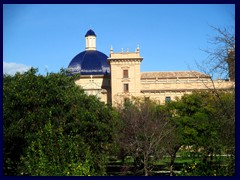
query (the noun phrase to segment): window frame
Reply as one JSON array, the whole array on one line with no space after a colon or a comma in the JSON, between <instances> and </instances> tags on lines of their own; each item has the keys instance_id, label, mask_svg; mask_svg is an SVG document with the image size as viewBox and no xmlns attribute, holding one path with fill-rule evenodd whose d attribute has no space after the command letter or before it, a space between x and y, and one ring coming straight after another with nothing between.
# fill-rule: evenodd
<instances>
[{"instance_id":1,"label":"window frame","mask_svg":"<svg viewBox=\"0 0 240 180\"><path fill-rule=\"evenodd\" d=\"M125 92L125 93L129 92L129 84L128 83L124 83L123 86L123 92Z\"/></svg>"},{"instance_id":2,"label":"window frame","mask_svg":"<svg viewBox=\"0 0 240 180\"><path fill-rule=\"evenodd\" d=\"M129 78L129 70L127 69L123 69L123 78Z\"/></svg>"},{"instance_id":3,"label":"window frame","mask_svg":"<svg viewBox=\"0 0 240 180\"><path fill-rule=\"evenodd\" d=\"M166 96L165 99L165 103L169 103L171 101L171 97L170 96Z\"/></svg>"}]
</instances>

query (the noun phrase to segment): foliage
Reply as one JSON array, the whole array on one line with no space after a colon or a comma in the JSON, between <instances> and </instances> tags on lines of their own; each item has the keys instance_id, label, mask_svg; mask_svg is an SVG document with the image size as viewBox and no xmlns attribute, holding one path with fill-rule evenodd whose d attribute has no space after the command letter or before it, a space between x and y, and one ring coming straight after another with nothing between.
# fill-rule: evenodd
<instances>
[{"instance_id":1,"label":"foliage","mask_svg":"<svg viewBox=\"0 0 240 180\"><path fill-rule=\"evenodd\" d=\"M122 125L119 129L118 136L119 145L122 149L121 154L122 157L130 156L134 159L135 167L135 174L143 174L148 175L151 170L152 161L159 160L163 155L170 154L170 161L169 165L170 175L173 175L173 167L177 152L181 149L183 151L188 151L192 154L186 159L199 160L197 168L191 172L185 173L185 175L196 175L200 174L207 175L214 175L212 168L216 170L217 175L234 175L235 160L234 143L234 127L235 119L234 92L216 92L220 96L216 98L216 93L207 92L195 92L189 95L185 95L181 98L163 105L159 105L149 100L135 99L135 101L127 101L122 109L119 109L121 118ZM220 161L216 161L217 155L227 154L231 155L227 163L223 165ZM157 147L151 144L153 139L149 138L149 136L159 140ZM217 103L220 99L222 103ZM191 167L191 164L186 165ZM156 128L158 132L156 133Z\"/></svg>"},{"instance_id":2,"label":"foliage","mask_svg":"<svg viewBox=\"0 0 240 180\"><path fill-rule=\"evenodd\" d=\"M118 137L117 142L118 140L119 145L123 150L125 152L124 156L129 155L134 159L135 170L135 174L143 174L148 175L151 168L151 164L156 158L160 158L163 154L163 147L165 143L166 138L172 131L173 127L170 126L169 119L160 109L158 104L146 99L144 100L139 99L135 99L135 101L133 102L128 101L123 108L119 110L121 119L122 125L117 133Z\"/></svg>"},{"instance_id":3,"label":"foliage","mask_svg":"<svg viewBox=\"0 0 240 180\"><path fill-rule=\"evenodd\" d=\"M214 94L208 92L201 92L197 93L193 93L189 95L185 95L180 99L167 105L173 115L172 118L175 123L178 134L179 139L178 143L189 147L189 149L192 153L200 155L202 158L202 165L200 169L204 172L203 167L211 166L211 170L213 165L213 160L216 154L221 155L222 153L227 154L225 153L231 154L231 158L235 156L235 152L228 152L224 150L227 148L233 150L235 146L234 142L234 131L235 116L234 109L234 93L230 92L218 92L219 97L218 99ZM234 168L230 168L231 172L224 173L234 175ZM231 163L227 166L234 166L235 162L231 160ZM197 174L198 169L196 169L192 172L192 175ZM217 103L220 97L222 103ZM230 115L226 112L233 112ZM216 171L222 168L219 167ZM203 172L199 172L198 173L203 174ZM205 173L209 174L207 171Z\"/></svg>"},{"instance_id":4,"label":"foliage","mask_svg":"<svg viewBox=\"0 0 240 180\"><path fill-rule=\"evenodd\" d=\"M216 135L216 123L211 117L212 112L215 111L214 107L209 103L209 99L211 95L207 93L193 93L189 95L185 95L180 99L172 103L172 105L176 111L173 119L176 124L181 135L181 145L189 145L193 146L194 145L198 147L210 147L214 142L217 143L218 138Z\"/></svg>"},{"instance_id":5,"label":"foliage","mask_svg":"<svg viewBox=\"0 0 240 180\"><path fill-rule=\"evenodd\" d=\"M235 115L235 83L233 85L229 92L223 92L219 91L215 88L211 90L211 96L208 101L207 107L210 108L210 118L212 122L214 122L215 131L215 135L218 139L218 141L214 141L215 145L218 144L218 148L222 151L221 153L229 154L231 158L229 163L227 166L228 171L224 174L235 175ZM204 50L208 55L207 59L202 62L202 65L198 65L202 71L210 75L214 78L223 78L228 79L233 82L235 82L235 33L234 27L218 27L210 26L215 31L216 35L210 39L210 43L213 44L213 48ZM215 87L213 82L212 80L213 87Z\"/></svg>"},{"instance_id":6,"label":"foliage","mask_svg":"<svg viewBox=\"0 0 240 180\"><path fill-rule=\"evenodd\" d=\"M217 173L215 169L212 169L210 165L206 165L206 163L201 163L203 162L198 163L195 162L191 163L184 165L183 169L182 169L180 174L178 175L183 176L217 176Z\"/></svg>"},{"instance_id":7,"label":"foliage","mask_svg":"<svg viewBox=\"0 0 240 180\"><path fill-rule=\"evenodd\" d=\"M114 155L117 151L116 143L120 149L118 155L123 158L128 156L132 158L135 167L134 171L135 175L145 174L149 175L152 168L152 163L161 159L163 155L169 154L171 158L170 168L172 172L177 151L189 146L189 151L201 158L193 168L194 164L186 164L181 175L235 175L235 92L201 92L185 95L181 98L163 105L158 104L148 99L133 99L133 101L126 101L123 107L118 109L118 112L113 108L101 102L94 96L87 96L74 82L79 76L68 76L66 72L62 70L58 73L50 73L45 76L37 75L37 69L31 69L23 74L18 73L14 76L4 75L3 84L4 150L4 175L105 175L108 154ZM220 161L215 161L216 157L222 154L229 154L223 167ZM193 154L190 159L196 160Z\"/></svg>"},{"instance_id":8,"label":"foliage","mask_svg":"<svg viewBox=\"0 0 240 180\"><path fill-rule=\"evenodd\" d=\"M78 148L79 153L83 154L88 148L93 158L94 169L96 174L101 175L105 173L105 159L108 153L108 145L112 140L112 133L117 113L110 107L101 102L94 96L87 96L74 82L79 76L68 76L66 71L62 70L58 73L50 73L45 76L37 75L37 69L31 69L23 74L18 73L14 76L4 75L3 84L4 140L4 175L17 175L22 173L16 169L22 169L18 166L22 165L20 157L25 157L27 152L31 154L31 149L35 149L43 143L38 136L42 133L47 133L46 125L49 120L49 114L51 111L51 123L54 133L62 133L62 138L70 141L69 144L63 144L68 147L71 143ZM64 148L64 154L68 150ZM43 157L47 154L43 151ZM44 162L49 162L47 160L43 158ZM78 162L84 163L84 159ZM53 152L58 149L52 149Z\"/></svg>"},{"instance_id":9,"label":"foliage","mask_svg":"<svg viewBox=\"0 0 240 180\"><path fill-rule=\"evenodd\" d=\"M82 175L94 175L93 159L90 151L83 146L87 146L79 139L70 135L66 136L63 135L63 129L61 128L56 129L51 125L51 119L47 123L44 128L37 133L38 138L34 141L31 144L27 149L26 156L22 156L21 159L22 166L19 166L23 174L37 176L51 176Z\"/></svg>"},{"instance_id":10,"label":"foliage","mask_svg":"<svg viewBox=\"0 0 240 180\"><path fill-rule=\"evenodd\" d=\"M231 176L235 174L230 173L230 174L228 173L232 171L228 168L231 167L227 164L226 163L228 162L222 161L221 161L215 157L215 161L213 162L205 162L205 163L201 161L199 162L195 162L193 159L191 163L188 163L184 164L180 174L177 175L181 176Z\"/></svg>"}]
</instances>

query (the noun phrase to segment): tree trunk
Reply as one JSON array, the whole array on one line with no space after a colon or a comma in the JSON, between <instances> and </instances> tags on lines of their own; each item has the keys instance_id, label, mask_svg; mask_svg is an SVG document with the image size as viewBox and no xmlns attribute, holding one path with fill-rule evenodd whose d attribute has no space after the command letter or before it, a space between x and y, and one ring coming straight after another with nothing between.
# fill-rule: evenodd
<instances>
[{"instance_id":1,"label":"tree trunk","mask_svg":"<svg viewBox=\"0 0 240 180\"><path fill-rule=\"evenodd\" d=\"M147 176L148 176L148 160L144 155L144 175Z\"/></svg>"},{"instance_id":2,"label":"tree trunk","mask_svg":"<svg viewBox=\"0 0 240 180\"><path fill-rule=\"evenodd\" d=\"M174 148L174 152L172 154L170 153L171 158L169 170L170 170L170 176L173 176L173 166L176 158L176 154L181 146L182 145L179 145Z\"/></svg>"},{"instance_id":3,"label":"tree trunk","mask_svg":"<svg viewBox=\"0 0 240 180\"><path fill-rule=\"evenodd\" d=\"M173 176L173 167L176 156L176 153L172 154L174 155L171 155L170 169L170 176Z\"/></svg>"},{"instance_id":4,"label":"tree trunk","mask_svg":"<svg viewBox=\"0 0 240 180\"><path fill-rule=\"evenodd\" d=\"M146 166L144 164L144 172L145 174L143 175L148 176L148 171Z\"/></svg>"}]
</instances>

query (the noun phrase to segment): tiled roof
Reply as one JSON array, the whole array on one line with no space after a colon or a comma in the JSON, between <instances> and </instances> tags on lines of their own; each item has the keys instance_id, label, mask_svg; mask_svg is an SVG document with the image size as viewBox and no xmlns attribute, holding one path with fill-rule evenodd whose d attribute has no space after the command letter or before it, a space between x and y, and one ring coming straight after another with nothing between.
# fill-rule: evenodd
<instances>
[{"instance_id":1,"label":"tiled roof","mask_svg":"<svg viewBox=\"0 0 240 180\"><path fill-rule=\"evenodd\" d=\"M84 51L78 54L73 58L69 64L68 68L71 73L79 73L82 75L109 75L110 73L110 66L107 62L107 55L99 51L95 50L86 50L88 51Z\"/></svg>"},{"instance_id":2,"label":"tiled roof","mask_svg":"<svg viewBox=\"0 0 240 180\"><path fill-rule=\"evenodd\" d=\"M95 32L91 29L89 30L88 30L85 36L85 37L90 36L95 36L96 38L96 36Z\"/></svg>"},{"instance_id":3,"label":"tiled roof","mask_svg":"<svg viewBox=\"0 0 240 180\"><path fill-rule=\"evenodd\" d=\"M171 78L169 79L186 78L196 78L201 77L201 78L205 77L205 78L209 77L209 76L203 73L195 71L174 71L170 72L142 72L141 75L141 79L154 79L158 78L159 79L164 79Z\"/></svg>"}]
</instances>

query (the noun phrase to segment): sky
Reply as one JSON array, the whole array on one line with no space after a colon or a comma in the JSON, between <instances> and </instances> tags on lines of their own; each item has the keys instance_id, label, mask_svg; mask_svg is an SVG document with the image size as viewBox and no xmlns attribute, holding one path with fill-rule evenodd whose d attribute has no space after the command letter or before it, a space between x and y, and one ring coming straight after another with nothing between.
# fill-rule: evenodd
<instances>
[{"instance_id":1,"label":"sky","mask_svg":"<svg viewBox=\"0 0 240 180\"><path fill-rule=\"evenodd\" d=\"M213 45L209 43L210 39L216 36L216 32L210 26L235 28L235 5L233 4L172 4L146 4L142 5L132 4L121 5L107 4L99 4L97 5L87 4L4 4L3 6L3 73L12 74L18 71L23 72L27 70L31 67L38 68L40 74L46 74L46 72L59 72L61 68L67 68L71 60L79 53L85 50L85 34L90 29L94 30L97 36L97 50L98 50L109 56L111 45L114 52L126 51L128 47L129 52L134 52L139 44L140 50L140 55L144 58L141 65L141 72L158 71L176 71L199 70L196 66L196 62L200 62L207 58L207 54L202 49L213 48Z\"/></svg>"}]
</instances>

